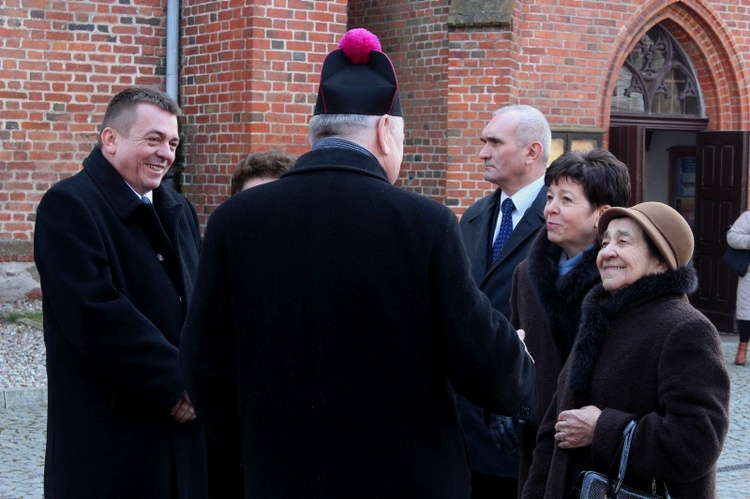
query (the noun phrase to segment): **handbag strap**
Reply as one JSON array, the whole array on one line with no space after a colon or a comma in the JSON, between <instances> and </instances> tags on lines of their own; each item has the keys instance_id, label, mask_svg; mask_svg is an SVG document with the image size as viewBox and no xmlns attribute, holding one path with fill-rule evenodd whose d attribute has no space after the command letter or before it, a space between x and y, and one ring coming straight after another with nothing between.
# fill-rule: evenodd
<instances>
[{"instance_id":1,"label":"handbag strap","mask_svg":"<svg viewBox=\"0 0 750 499\"><path fill-rule=\"evenodd\" d=\"M616 497L623 483L627 466L627 462L633 436L637 424L635 420L631 420L628 424L623 432L623 445L618 476L617 483L613 492L613 496Z\"/></svg>"},{"instance_id":2,"label":"handbag strap","mask_svg":"<svg viewBox=\"0 0 750 499\"><path fill-rule=\"evenodd\" d=\"M623 432L622 445L622 452L621 456L617 482L612 492L611 497L616 498L623 484L631 445L637 422L633 419L626 427ZM666 499L670 499L670 497L666 484L662 479L662 485L665 496ZM654 483L656 479L652 479L652 489ZM656 489L652 491L656 494Z\"/></svg>"}]
</instances>

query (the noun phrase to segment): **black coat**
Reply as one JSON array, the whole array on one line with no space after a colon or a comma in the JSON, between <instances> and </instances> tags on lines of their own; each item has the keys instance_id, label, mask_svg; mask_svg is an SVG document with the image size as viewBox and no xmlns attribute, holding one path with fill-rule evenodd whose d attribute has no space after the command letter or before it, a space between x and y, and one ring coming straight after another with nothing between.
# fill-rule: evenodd
<instances>
[{"instance_id":1,"label":"black coat","mask_svg":"<svg viewBox=\"0 0 750 499\"><path fill-rule=\"evenodd\" d=\"M611 295L599 284L590 291L583 302L580 328L572 351L559 377L558 389L540 428L529 479L524 490L524 498L565 499L581 470L593 470L605 473L614 459L619 463L618 449L623 431L630 420L639 419L632 445L625 483L643 490L650 490L652 476L665 480L672 497L702 499L715 497L716 466L728 428L730 383L719 335L713 325L689 303L686 294L695 290L697 281L693 268L683 268L645 277ZM554 439L556 421L560 411L595 405L603 411L597 421L591 446L567 450L558 448Z\"/></svg>"},{"instance_id":2,"label":"black coat","mask_svg":"<svg viewBox=\"0 0 750 499\"><path fill-rule=\"evenodd\" d=\"M38 208L34 242L36 263L41 279L49 393L47 446L45 466L45 497L200 497L205 487L203 428L196 422L178 424L168 412L177 403L184 388L178 363L179 336L197 265L200 237L197 215L189 201L164 185L153 191L154 204L170 241L148 237L152 230L139 199L97 149L93 150L79 173L54 185L43 197Z\"/></svg>"},{"instance_id":3,"label":"black coat","mask_svg":"<svg viewBox=\"0 0 750 499\"><path fill-rule=\"evenodd\" d=\"M538 234L526 261L519 264L513 276L513 289L510 302L511 312L511 323L517 328L525 330L525 343L536 363L535 390L531 415L524 428L520 451L519 486L523 486L530 468L538 429L557 387L557 379L573 345L580 320L580 308L585 295L601 281L596 263L599 246L589 248L583 252L581 261L564 275L559 275L559 264L562 248L548 240L546 231L542 230Z\"/></svg>"},{"instance_id":4,"label":"black coat","mask_svg":"<svg viewBox=\"0 0 750 499\"><path fill-rule=\"evenodd\" d=\"M495 224L499 213L499 201L502 193L499 188L492 194L474 203L461 217L460 226L463 239L471 265L472 274L479 287L489 298L494 307L506 316L510 317L509 301L511 293L512 277L516 267L527 257L536 235L545 224L544 210L546 203L547 188L543 187L514 229L494 262L491 262L491 247Z\"/></svg>"},{"instance_id":5,"label":"black coat","mask_svg":"<svg viewBox=\"0 0 750 499\"><path fill-rule=\"evenodd\" d=\"M509 305L512 278L515 267L525 259L535 237L544 225L544 209L546 202L546 188L542 188L533 202L514 229L495 261L491 264L491 243L498 214L498 205L502 193L500 189L473 204L461 218L460 227L471 265L472 275L482 291L488 296L494 308L510 319L510 309ZM463 399L459 398L460 417L461 425L466 435L471 457L471 471L491 475L517 477L519 464L518 454L508 455L497 448L483 419L482 410Z\"/></svg>"},{"instance_id":6,"label":"black coat","mask_svg":"<svg viewBox=\"0 0 750 499\"><path fill-rule=\"evenodd\" d=\"M182 363L198 416L219 441L243 455L246 496L268 498L469 497L469 479L466 452L458 423L453 388L483 407L520 416L526 412L533 382L533 368L515 332L474 285L454 214L446 206L388 184L384 171L374 157L341 148L325 148L304 154L292 169L279 180L231 197L212 214L206 231L195 294L183 334Z\"/></svg>"}]
</instances>

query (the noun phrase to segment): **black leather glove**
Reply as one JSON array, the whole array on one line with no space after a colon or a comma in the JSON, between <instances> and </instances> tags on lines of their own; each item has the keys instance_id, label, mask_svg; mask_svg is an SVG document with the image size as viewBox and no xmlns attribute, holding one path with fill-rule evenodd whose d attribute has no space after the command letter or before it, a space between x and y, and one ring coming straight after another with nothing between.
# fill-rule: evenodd
<instances>
[{"instance_id":1,"label":"black leather glove","mask_svg":"<svg viewBox=\"0 0 750 499\"><path fill-rule=\"evenodd\" d=\"M509 455L513 455L517 453L521 442L521 435L523 428L523 421L507 416L501 416L493 414L490 417L490 423L489 427L495 445L503 452Z\"/></svg>"}]
</instances>

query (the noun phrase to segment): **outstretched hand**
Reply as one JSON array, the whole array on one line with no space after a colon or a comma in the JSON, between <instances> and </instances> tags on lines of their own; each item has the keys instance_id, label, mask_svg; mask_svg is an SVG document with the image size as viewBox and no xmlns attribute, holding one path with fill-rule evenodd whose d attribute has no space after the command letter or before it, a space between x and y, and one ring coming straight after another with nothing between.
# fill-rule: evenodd
<instances>
[{"instance_id":1,"label":"outstretched hand","mask_svg":"<svg viewBox=\"0 0 750 499\"><path fill-rule=\"evenodd\" d=\"M527 347L524 341L525 337L525 331L522 329L517 329L517 334L519 338L524 345L524 346L526 353L532 361L532 362L536 363L535 362L533 358L529 352Z\"/></svg>"}]
</instances>

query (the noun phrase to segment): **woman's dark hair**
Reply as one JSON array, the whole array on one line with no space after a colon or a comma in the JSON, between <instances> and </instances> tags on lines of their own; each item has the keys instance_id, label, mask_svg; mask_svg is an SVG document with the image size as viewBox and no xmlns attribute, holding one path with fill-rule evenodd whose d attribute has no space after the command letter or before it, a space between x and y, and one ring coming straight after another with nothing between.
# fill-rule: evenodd
<instances>
[{"instance_id":1,"label":"woman's dark hair","mask_svg":"<svg viewBox=\"0 0 750 499\"><path fill-rule=\"evenodd\" d=\"M545 185L548 187L564 178L572 180L581 185L587 200L595 207L606 205L615 206L626 206L630 196L630 180L627 166L609 152L601 149L593 149L588 151L570 151L565 153L552 162L548 168L545 177Z\"/></svg>"}]
</instances>

